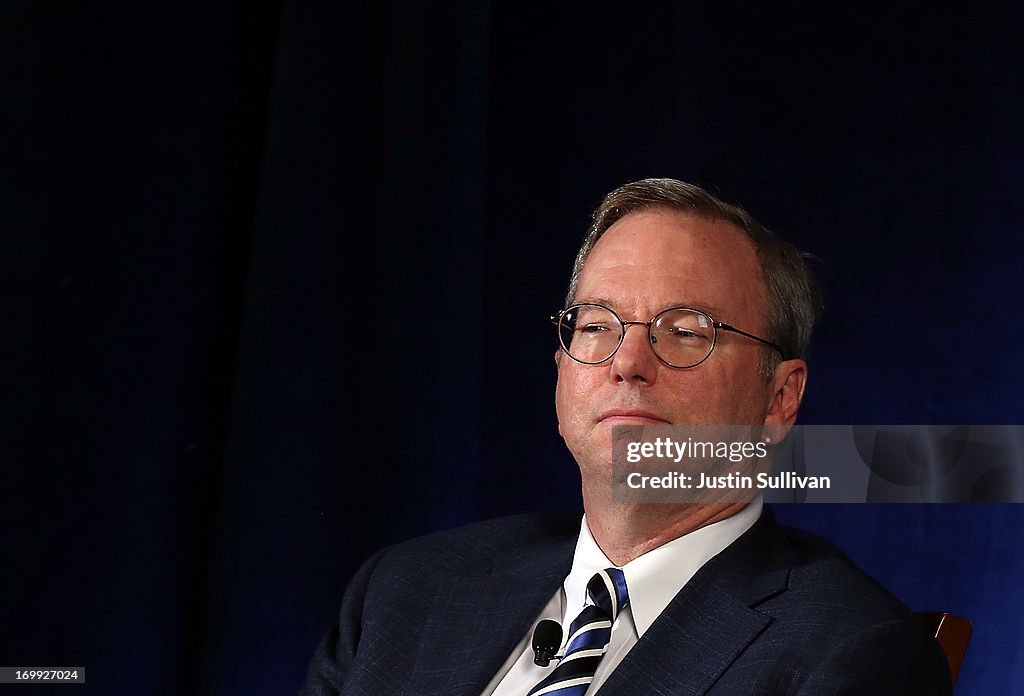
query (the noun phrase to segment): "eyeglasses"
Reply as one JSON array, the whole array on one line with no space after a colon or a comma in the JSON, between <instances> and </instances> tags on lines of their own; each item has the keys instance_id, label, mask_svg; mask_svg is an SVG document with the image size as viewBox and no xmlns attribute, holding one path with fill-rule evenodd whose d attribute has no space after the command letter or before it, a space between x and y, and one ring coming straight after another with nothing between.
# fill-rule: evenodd
<instances>
[{"instance_id":1,"label":"eyeglasses","mask_svg":"<svg viewBox=\"0 0 1024 696\"><path fill-rule=\"evenodd\" d=\"M708 358L716 346L719 330L733 332L757 341L774 349L786 360L786 354L779 345L722 322L716 322L708 314L695 309L680 307L663 310L647 322L637 321L623 321L612 309L596 304L577 304L564 309L549 318L557 325L560 345L568 356L581 364L596 365L609 359L619 350L629 325L642 325L648 328L648 339L654 353L662 363L674 368L689 368L697 366Z\"/></svg>"}]
</instances>

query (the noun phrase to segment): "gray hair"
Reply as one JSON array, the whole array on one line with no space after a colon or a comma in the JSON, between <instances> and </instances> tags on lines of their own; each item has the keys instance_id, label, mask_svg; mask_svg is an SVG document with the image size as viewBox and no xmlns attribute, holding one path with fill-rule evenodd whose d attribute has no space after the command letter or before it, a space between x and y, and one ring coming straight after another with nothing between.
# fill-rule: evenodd
<instances>
[{"instance_id":1,"label":"gray hair","mask_svg":"<svg viewBox=\"0 0 1024 696\"><path fill-rule=\"evenodd\" d=\"M753 243L764 278L768 307L768 339L782 347L786 359L807 357L813 327L822 310L820 290L805 261L811 257L777 237L740 207L724 202L696 185L668 178L651 178L625 184L607 195L594 213L592 223L575 260L566 300L566 307L574 303L583 266L597 241L614 223L634 212L660 207L711 220L725 221L746 233ZM772 375L779 361L778 353L766 346L759 369L766 378Z\"/></svg>"}]
</instances>

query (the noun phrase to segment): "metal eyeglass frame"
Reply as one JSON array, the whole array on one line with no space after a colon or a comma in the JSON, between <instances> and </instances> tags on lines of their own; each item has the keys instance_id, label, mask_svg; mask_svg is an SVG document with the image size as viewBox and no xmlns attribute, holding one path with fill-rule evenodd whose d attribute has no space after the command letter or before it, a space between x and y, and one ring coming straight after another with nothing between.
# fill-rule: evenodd
<instances>
[{"instance_id":1,"label":"metal eyeglass frame","mask_svg":"<svg viewBox=\"0 0 1024 696\"><path fill-rule=\"evenodd\" d=\"M770 347L777 351L783 360L788 359L782 347L772 342L723 322L716 321L706 312L689 307L677 306L667 308L659 312L649 321L623 321L615 311L603 305L592 303L578 303L570 306L549 317L558 332L559 343L563 351L570 359L585 365L598 365L611 359L620 348L630 325L641 325L647 327L648 342L659 361L669 367L677 369L688 369L698 366L709 358L717 345L718 330L736 333L754 340ZM653 347L656 342L652 332L652 326L662 315L674 310L685 310L707 317L714 331L711 347L707 354L699 361L690 365L676 365L669 362ZM563 315L581 307L595 307L609 311L621 325L620 335L617 345L607 357L595 362L588 362L575 358L564 343L560 326Z\"/></svg>"}]
</instances>

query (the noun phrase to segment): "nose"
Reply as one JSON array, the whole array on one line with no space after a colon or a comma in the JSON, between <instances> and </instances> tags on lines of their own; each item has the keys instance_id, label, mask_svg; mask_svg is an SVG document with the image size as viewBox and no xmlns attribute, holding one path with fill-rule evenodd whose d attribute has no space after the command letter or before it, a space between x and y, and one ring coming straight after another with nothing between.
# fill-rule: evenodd
<instances>
[{"instance_id":1,"label":"nose","mask_svg":"<svg viewBox=\"0 0 1024 696\"><path fill-rule=\"evenodd\" d=\"M656 381L660 362L655 354L649 341L649 334L647 326L641 323L625 325L625 334L621 344L612 359L609 378L616 383L626 382L637 385L651 385Z\"/></svg>"}]
</instances>

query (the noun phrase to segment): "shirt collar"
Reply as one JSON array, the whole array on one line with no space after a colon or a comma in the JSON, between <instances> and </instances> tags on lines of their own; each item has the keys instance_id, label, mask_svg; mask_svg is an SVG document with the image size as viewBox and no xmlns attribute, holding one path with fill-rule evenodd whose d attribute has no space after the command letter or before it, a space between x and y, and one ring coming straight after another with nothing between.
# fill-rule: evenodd
<instances>
[{"instance_id":1,"label":"shirt collar","mask_svg":"<svg viewBox=\"0 0 1024 696\"><path fill-rule=\"evenodd\" d=\"M698 529L668 542L634 559L621 568L625 576L630 600L629 606L638 636L642 636L675 596L706 562L722 551L749 529L759 519L763 506L763 498L759 495L739 512L725 519ZM564 583L566 603L564 621L572 620L586 603L586 586L593 575L600 570L614 566L594 540L584 515L571 569Z\"/></svg>"}]
</instances>

